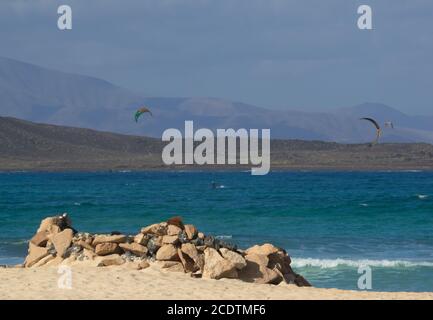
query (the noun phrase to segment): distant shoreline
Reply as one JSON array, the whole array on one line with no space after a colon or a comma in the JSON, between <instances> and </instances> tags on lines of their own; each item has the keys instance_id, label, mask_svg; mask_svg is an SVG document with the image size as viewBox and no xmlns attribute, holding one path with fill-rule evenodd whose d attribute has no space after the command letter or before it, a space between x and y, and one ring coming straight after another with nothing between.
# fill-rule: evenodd
<instances>
[{"instance_id":1,"label":"distant shoreline","mask_svg":"<svg viewBox=\"0 0 433 320\"><path fill-rule=\"evenodd\" d=\"M0 174L23 173L109 173L147 172L173 172L177 173L188 172L243 172L247 173L252 169L249 167L229 167L189 166L181 167L151 166L143 168L138 168L134 167L121 169L113 168L84 167L80 168L60 167L54 167L56 166L48 168L4 168L0 167ZM271 167L270 173L285 172L385 172L433 172L433 165L429 167L422 166L418 167L375 167L371 166L359 167L336 167L308 166L303 167L299 166L286 167L280 166Z\"/></svg>"}]
</instances>

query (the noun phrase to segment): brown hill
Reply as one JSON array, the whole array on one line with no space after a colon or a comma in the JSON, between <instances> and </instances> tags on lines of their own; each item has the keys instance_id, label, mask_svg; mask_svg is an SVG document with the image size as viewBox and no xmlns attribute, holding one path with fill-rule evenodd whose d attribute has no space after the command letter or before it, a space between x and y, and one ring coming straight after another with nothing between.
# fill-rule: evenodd
<instances>
[{"instance_id":1,"label":"brown hill","mask_svg":"<svg viewBox=\"0 0 433 320\"><path fill-rule=\"evenodd\" d=\"M161 151L165 143L158 139L110 133L86 129L33 123L13 118L0 117L0 170L102 170L145 169L166 168L161 161ZM341 144L317 141L287 140L271 140L271 167L281 169L352 169L356 170L371 169L389 170L400 169L433 169L433 145L418 143L395 144L385 143L371 147L365 144ZM213 168L229 168L226 166L214 166Z\"/></svg>"}]
</instances>

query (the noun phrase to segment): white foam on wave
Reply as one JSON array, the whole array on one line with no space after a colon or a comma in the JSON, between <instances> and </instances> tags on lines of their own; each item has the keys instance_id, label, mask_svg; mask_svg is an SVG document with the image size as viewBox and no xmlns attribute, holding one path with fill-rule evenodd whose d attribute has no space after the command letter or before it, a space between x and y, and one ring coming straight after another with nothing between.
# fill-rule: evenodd
<instances>
[{"instance_id":1,"label":"white foam on wave","mask_svg":"<svg viewBox=\"0 0 433 320\"><path fill-rule=\"evenodd\" d=\"M343 259L325 259L303 258L293 258L292 261L291 266L296 268L309 267L318 267L324 269L331 268L335 268L343 266L350 267L368 266L373 267L433 267L433 262L422 261L416 262L417 261L397 260L377 260L363 259L359 260Z\"/></svg>"},{"instance_id":2,"label":"white foam on wave","mask_svg":"<svg viewBox=\"0 0 433 320\"><path fill-rule=\"evenodd\" d=\"M428 195L420 194L419 194L416 196L420 199L424 199L428 198Z\"/></svg>"}]
</instances>

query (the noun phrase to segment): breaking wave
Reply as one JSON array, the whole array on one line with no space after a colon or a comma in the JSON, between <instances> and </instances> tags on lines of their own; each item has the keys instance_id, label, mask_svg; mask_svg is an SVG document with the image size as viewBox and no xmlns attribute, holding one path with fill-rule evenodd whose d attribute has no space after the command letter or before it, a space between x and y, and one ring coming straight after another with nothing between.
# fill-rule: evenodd
<instances>
[{"instance_id":1,"label":"breaking wave","mask_svg":"<svg viewBox=\"0 0 433 320\"><path fill-rule=\"evenodd\" d=\"M324 269L342 267L358 267L362 266L379 267L386 267L390 268L403 267L433 267L433 262L422 261L416 262L417 261L394 260L377 260L363 259L359 260L341 259L325 259L303 258L294 259L292 261L291 266L296 268L309 267L318 267Z\"/></svg>"}]
</instances>

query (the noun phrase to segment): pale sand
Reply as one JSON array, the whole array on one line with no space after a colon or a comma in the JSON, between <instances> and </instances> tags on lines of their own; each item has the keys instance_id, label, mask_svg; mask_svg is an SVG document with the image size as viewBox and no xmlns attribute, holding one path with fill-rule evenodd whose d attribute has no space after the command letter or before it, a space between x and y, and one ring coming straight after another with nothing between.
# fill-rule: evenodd
<instances>
[{"instance_id":1,"label":"pale sand","mask_svg":"<svg viewBox=\"0 0 433 320\"><path fill-rule=\"evenodd\" d=\"M123 266L113 267L94 267L74 265L72 269L72 289L59 289L57 283L60 276L57 272L57 267L44 267L29 269L0 269L0 299L141 299L160 299L164 300L191 299L252 299L256 300L267 299L289 300L300 299L433 299L433 293L410 293L400 292L390 293L349 291L333 289L301 288L287 284L275 286L246 283L238 280L221 279L223 280L195 279L186 274L166 271L154 265L146 269L138 271Z\"/></svg>"}]
</instances>

